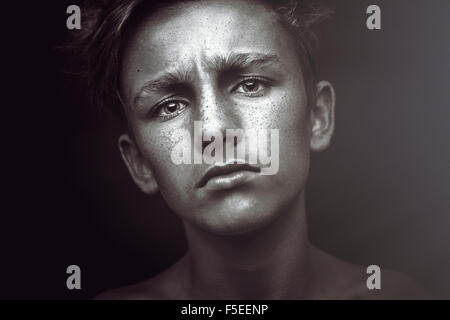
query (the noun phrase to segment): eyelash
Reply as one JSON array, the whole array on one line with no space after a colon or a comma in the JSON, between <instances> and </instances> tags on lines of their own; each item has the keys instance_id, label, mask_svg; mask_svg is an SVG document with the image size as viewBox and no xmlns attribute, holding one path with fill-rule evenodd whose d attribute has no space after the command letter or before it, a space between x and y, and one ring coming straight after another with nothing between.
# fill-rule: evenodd
<instances>
[{"instance_id":1,"label":"eyelash","mask_svg":"<svg viewBox=\"0 0 450 320\"><path fill-rule=\"evenodd\" d=\"M156 105L151 114L152 117L158 118L162 121L166 121L171 119L179 115L189 104L188 102L179 99L167 98ZM168 115L158 115L164 107L171 103L181 103L185 105L180 109Z\"/></svg>"},{"instance_id":2,"label":"eyelash","mask_svg":"<svg viewBox=\"0 0 450 320\"><path fill-rule=\"evenodd\" d=\"M232 90L233 92L237 90L237 88L238 88L243 85L247 82L252 81L256 82L259 85L263 85L264 87L261 92L255 93L242 93L246 96L251 97L261 97L270 86L272 82L268 79L263 77L253 76L249 76L247 77L246 77L235 86Z\"/></svg>"},{"instance_id":3,"label":"eyelash","mask_svg":"<svg viewBox=\"0 0 450 320\"><path fill-rule=\"evenodd\" d=\"M179 115L189 104L188 102L179 99L167 98L156 105L156 106L151 113L152 117L158 118L162 121L167 121ZM266 88L262 88L263 92L253 93L243 93L243 95L250 97L259 97L263 95L270 85L270 80L262 77L248 76L241 81L234 87L233 87L231 91L234 92L241 86L247 82L252 81L259 85L262 85ZM185 105L183 108L176 111L168 115L162 116L157 114L170 103L181 103Z\"/></svg>"}]
</instances>

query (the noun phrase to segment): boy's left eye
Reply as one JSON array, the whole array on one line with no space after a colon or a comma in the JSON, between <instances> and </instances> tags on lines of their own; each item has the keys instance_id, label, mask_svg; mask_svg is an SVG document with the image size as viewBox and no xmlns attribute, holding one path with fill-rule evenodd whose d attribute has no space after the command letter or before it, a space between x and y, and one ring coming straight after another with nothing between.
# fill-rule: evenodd
<instances>
[{"instance_id":1,"label":"boy's left eye","mask_svg":"<svg viewBox=\"0 0 450 320\"><path fill-rule=\"evenodd\" d=\"M242 94L246 96L255 97L262 96L268 88L267 81L263 80L264 79L250 78L252 79L247 79L238 84L233 91L237 93Z\"/></svg>"}]
</instances>

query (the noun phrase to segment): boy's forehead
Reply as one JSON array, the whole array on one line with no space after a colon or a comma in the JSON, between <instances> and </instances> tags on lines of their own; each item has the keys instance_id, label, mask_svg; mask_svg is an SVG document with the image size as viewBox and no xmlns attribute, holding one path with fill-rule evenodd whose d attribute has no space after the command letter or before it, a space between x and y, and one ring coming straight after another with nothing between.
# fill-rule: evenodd
<instances>
[{"instance_id":1,"label":"boy's forehead","mask_svg":"<svg viewBox=\"0 0 450 320\"><path fill-rule=\"evenodd\" d=\"M199 59L204 57L225 56L230 52L267 52L276 50L279 46L286 42L276 20L270 11L261 5L238 0L228 1L218 1L188 2L174 9L164 11L149 16L137 30L126 51L130 58L147 57L146 61L150 64L160 66L177 62L192 62L193 58Z\"/></svg>"},{"instance_id":2,"label":"boy's forehead","mask_svg":"<svg viewBox=\"0 0 450 320\"><path fill-rule=\"evenodd\" d=\"M188 2L174 8L150 15L138 28L125 51L123 65L124 69L122 74L126 77L125 82L150 74L156 74L179 65L187 66L200 65L206 60L213 60L217 57L226 57L233 53L260 53L279 57L280 60L288 60L289 51L293 48L292 41L278 23L272 11L256 2L247 2L238 0L228 1L217 1Z\"/></svg>"}]
</instances>

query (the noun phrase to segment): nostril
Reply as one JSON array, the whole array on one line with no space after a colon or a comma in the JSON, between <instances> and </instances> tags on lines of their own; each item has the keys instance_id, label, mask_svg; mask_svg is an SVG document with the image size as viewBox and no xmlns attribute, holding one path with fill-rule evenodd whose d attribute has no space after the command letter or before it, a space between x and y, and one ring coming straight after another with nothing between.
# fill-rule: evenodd
<instances>
[{"instance_id":1,"label":"nostril","mask_svg":"<svg viewBox=\"0 0 450 320\"><path fill-rule=\"evenodd\" d=\"M211 135L209 139L203 135L202 138L202 150L204 150L209 144L213 143L218 139L222 138L222 145L226 144L225 143L225 134L222 134L218 132L214 133L216 134ZM220 143L219 141L218 143Z\"/></svg>"},{"instance_id":2,"label":"nostril","mask_svg":"<svg viewBox=\"0 0 450 320\"><path fill-rule=\"evenodd\" d=\"M215 137L212 137L210 141L205 141L204 137L202 137L202 150L204 150L208 144L214 141L215 139Z\"/></svg>"}]
</instances>

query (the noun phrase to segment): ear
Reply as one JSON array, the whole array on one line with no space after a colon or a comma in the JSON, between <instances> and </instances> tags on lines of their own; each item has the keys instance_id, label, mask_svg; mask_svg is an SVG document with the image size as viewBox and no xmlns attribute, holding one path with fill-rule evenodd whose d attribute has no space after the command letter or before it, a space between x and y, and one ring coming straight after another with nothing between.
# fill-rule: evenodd
<instances>
[{"instance_id":1,"label":"ear","mask_svg":"<svg viewBox=\"0 0 450 320\"><path fill-rule=\"evenodd\" d=\"M310 147L312 151L320 151L324 150L329 146L334 130L334 120L335 98L335 94L333 86L328 81L321 81L317 84L316 101L310 112L311 128L311 132Z\"/></svg>"},{"instance_id":2,"label":"ear","mask_svg":"<svg viewBox=\"0 0 450 320\"><path fill-rule=\"evenodd\" d=\"M155 179L152 169L151 169L147 159L143 156L134 141L130 138L128 134L122 134L119 138L119 149L121 153L122 158L124 161L133 180L143 192L150 195L156 193L158 190L158 185Z\"/></svg>"}]
</instances>

